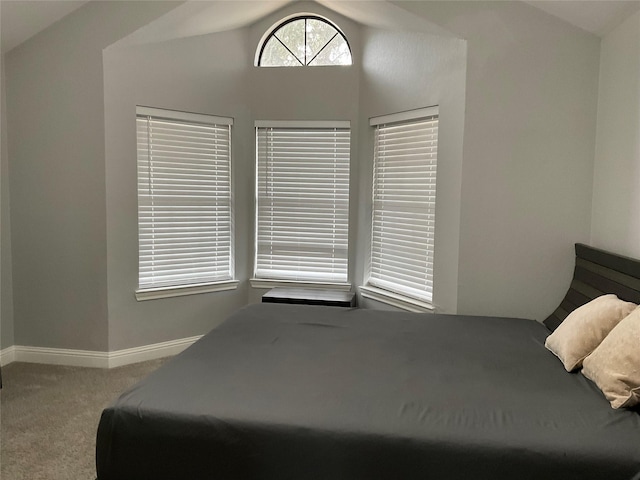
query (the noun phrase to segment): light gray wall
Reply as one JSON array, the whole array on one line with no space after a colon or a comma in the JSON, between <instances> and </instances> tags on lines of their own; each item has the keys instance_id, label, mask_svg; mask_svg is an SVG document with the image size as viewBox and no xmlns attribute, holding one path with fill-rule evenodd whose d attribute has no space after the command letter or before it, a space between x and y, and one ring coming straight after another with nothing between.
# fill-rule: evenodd
<instances>
[{"instance_id":1,"label":"light gray wall","mask_svg":"<svg viewBox=\"0 0 640 480\"><path fill-rule=\"evenodd\" d=\"M467 41L466 93L460 229L458 312L543 319L556 307L568 288L573 266L573 243L589 241L592 192L599 54L599 39L521 2L409 2L394 3L451 31Z\"/></svg>"},{"instance_id":2,"label":"light gray wall","mask_svg":"<svg viewBox=\"0 0 640 480\"><path fill-rule=\"evenodd\" d=\"M0 269L0 350L14 345L13 295L11 255L11 231L10 214L9 191L8 160L6 126L7 126L6 115L4 57L0 61L0 100L1 104L0 111L0 192Z\"/></svg>"},{"instance_id":3,"label":"light gray wall","mask_svg":"<svg viewBox=\"0 0 640 480\"><path fill-rule=\"evenodd\" d=\"M605 36L602 41L601 54L597 136L595 165L592 228L592 245L640 258L640 218L638 214L640 203L640 12L637 12L616 29Z\"/></svg>"},{"instance_id":4,"label":"light gray wall","mask_svg":"<svg viewBox=\"0 0 640 480\"><path fill-rule=\"evenodd\" d=\"M448 104L449 118L440 143L451 160L439 169L448 179L448 189L438 189L445 199L445 235L439 232L437 242L453 241L436 258L447 277L447 287L439 292L446 311L544 318L565 292L571 275L573 242L589 240L597 91L599 39L519 2L392 2L410 12L446 28L466 41L466 70L462 64L464 44L451 39L437 47L423 34L364 29L327 11L327 15L357 39L353 50L366 57L359 35L382 51L390 49L386 41L406 47L387 58L335 73L319 72L319 86L304 74L260 71L251 67L257 40L267 27L289 12L307 9L295 4L250 28L116 51L103 49L177 5L169 2L93 2L8 54L6 60L15 344L91 350L114 350L204 333L239 305L259 299L260 292L246 286L252 263L253 181L253 118L306 118L312 108L320 118L347 116L357 131L369 116L433 103ZM245 218L237 223L237 271L243 285L236 291L137 303L132 295L136 285L135 157L135 103L236 116L234 185L237 211ZM369 190L370 148L362 136L354 144L353 196L358 220L352 227L352 242L359 250L366 242L368 219L362 207ZM448 73L431 72L426 61L412 64L411 55L437 61ZM352 277L359 284L364 265L352 264ZM284 103L289 93L295 101Z\"/></svg>"},{"instance_id":5,"label":"light gray wall","mask_svg":"<svg viewBox=\"0 0 640 480\"><path fill-rule=\"evenodd\" d=\"M359 106L360 76L360 65L362 54L359 25L317 4L310 2L298 2L264 18L251 27L249 37L249 46L252 58L264 33L286 16L299 13L312 13L324 16L333 22L343 31L349 42L354 60L354 65L334 68L251 68L250 73L250 100L253 120L351 120L351 136L350 219L355 219L358 210L359 148L357 133L360 129ZM349 275L350 281L357 282L354 259L357 253L356 243L358 237L357 222L351 220L349 232L350 255ZM259 302L266 289L249 288L249 303ZM252 262L255 254L252 237L250 256ZM251 233L253 230L253 210L251 210Z\"/></svg>"},{"instance_id":6,"label":"light gray wall","mask_svg":"<svg viewBox=\"0 0 640 480\"><path fill-rule=\"evenodd\" d=\"M329 119L347 119L357 123L358 92L357 69L353 67L342 69L258 69L253 66L255 49L265 30L288 13L286 9L264 19L250 28L138 46L114 46L104 52L106 140L109 337L109 350L115 350L204 334L224 320L230 313L246 303L259 301L264 290L250 288L248 280L252 273L253 251L254 165L254 120ZM235 206L236 274L241 283L238 290L139 302L134 297L137 281L137 223L135 110L136 104L234 117L233 138L233 169ZM338 18L340 26L348 31L357 48L357 32L351 23ZM316 13L331 14L324 9L313 5L297 5L293 11L313 9Z\"/></svg>"},{"instance_id":7,"label":"light gray wall","mask_svg":"<svg viewBox=\"0 0 640 480\"><path fill-rule=\"evenodd\" d=\"M21 345L105 351L107 347L107 271L104 134L104 104L102 74L102 49L175 6L174 2L111 2L93 1L8 53L5 57L11 205L15 343Z\"/></svg>"},{"instance_id":8,"label":"light gray wall","mask_svg":"<svg viewBox=\"0 0 640 480\"><path fill-rule=\"evenodd\" d=\"M247 253L251 233L247 219L251 203L252 154L250 113L248 107L248 89L247 80L251 62L246 40L246 29L134 47L108 49L104 53L107 193L107 217L109 325L109 350L115 350L204 334L222 321L232 312L246 303L249 261ZM236 274L242 282L238 290L137 302L134 296L138 279L137 197L135 105L140 105L233 117L233 184L236 219Z\"/></svg>"},{"instance_id":9,"label":"light gray wall","mask_svg":"<svg viewBox=\"0 0 640 480\"><path fill-rule=\"evenodd\" d=\"M436 219L436 231L434 261L434 275L437 279L434 288L433 302L441 313L455 313L457 308L457 286L460 219L460 203L465 94L466 45L464 41L421 33L365 28L363 32L361 115L359 172L360 196L358 216L360 236L357 246L357 271L356 280L360 286L364 281L370 241L373 155L373 129L368 126L368 119L373 116L395 113L439 104L439 116ZM383 308L378 302L360 298L360 304L366 307Z\"/></svg>"},{"instance_id":10,"label":"light gray wall","mask_svg":"<svg viewBox=\"0 0 640 480\"><path fill-rule=\"evenodd\" d=\"M107 49L104 55L107 170L107 222L109 281L109 350L115 350L204 333L224 320L228 313L244 303L258 302L265 290L249 287L253 257L254 187L253 121L258 120L350 120L354 134L352 142L350 277L355 285L361 285L369 235L371 164L371 131L367 117L435 104L442 104L441 150L444 160L441 169L442 200L439 205L439 244L443 246L439 259L440 288L437 292L443 311L454 312L456 307L457 266L464 102L465 42L423 34L367 28L363 44L360 26L316 4L296 3L266 17L247 29L139 46L128 46L126 41ZM135 104L234 116L234 159L237 276L241 283L239 291L208 294L136 303L133 295L137 281L137 244L134 117ZM264 32L286 15L310 11L330 18L346 33L356 62L351 67L306 69L255 68L253 63L255 51ZM368 306L382 308L379 304L368 302Z\"/></svg>"}]
</instances>

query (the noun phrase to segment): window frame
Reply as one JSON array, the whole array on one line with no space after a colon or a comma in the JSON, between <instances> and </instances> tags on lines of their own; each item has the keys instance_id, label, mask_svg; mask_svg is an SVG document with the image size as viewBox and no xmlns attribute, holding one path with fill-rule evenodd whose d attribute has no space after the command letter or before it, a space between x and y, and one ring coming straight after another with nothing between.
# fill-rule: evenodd
<instances>
[{"instance_id":1,"label":"window frame","mask_svg":"<svg viewBox=\"0 0 640 480\"><path fill-rule=\"evenodd\" d=\"M255 179L254 247L253 264L253 273L250 282L253 288L270 288L278 286L292 286L306 288L317 288L347 290L351 290L350 275L350 214L351 152L352 134L350 121L267 121L257 120L255 124ZM260 192L259 188L260 176L259 129L286 129L335 130L339 129L348 131L348 154L347 181L346 185L348 189L346 204L346 254L344 258L346 264L344 281L325 279L316 279L302 278L296 279L281 277L266 277L258 275L259 237L260 206L259 202Z\"/></svg>"},{"instance_id":2,"label":"window frame","mask_svg":"<svg viewBox=\"0 0 640 480\"><path fill-rule=\"evenodd\" d=\"M298 13L286 17L282 19L265 32L258 45L254 61L254 66L264 68L272 68L291 67L284 65L278 65L268 66L262 65L262 59L265 48L271 39L277 32L290 23L300 20L308 20L310 19L320 21L327 24L336 30L336 35L340 35L348 47L351 63L347 64L325 65L309 65L317 56L333 39L328 41L309 62L301 63L294 67L313 67L334 66L338 67L343 66L349 66L353 65L353 52L347 37L339 26L327 18L317 14L309 13ZM283 44L298 61L299 60L296 54L292 52Z\"/></svg>"},{"instance_id":3,"label":"window frame","mask_svg":"<svg viewBox=\"0 0 640 480\"><path fill-rule=\"evenodd\" d=\"M143 251L141 247L141 207L144 202L140 192L141 181L140 176L141 162L140 155L141 144L138 136L136 142L137 148L136 160L137 170L136 174L138 211L137 215L138 235L138 266L137 287L135 291L135 297L139 301L236 289L239 283L235 276L234 214L233 196L232 155L232 134L233 118L213 115L187 112L142 106L136 106L136 131L138 135L138 123L140 119L147 119L147 125L152 121L166 121L175 122L190 128L206 125L213 126L217 129L224 127L228 129L228 138L224 145L228 147L228 152L222 162L227 164L228 177L224 180L224 186L229 189L226 196L228 203L227 213L229 221L229 229L223 233L229 240L228 256L227 260L229 271L228 277L203 281L202 278L192 277L192 281L185 281L181 283L154 285L150 283L141 285L141 255ZM146 142L148 150L152 148L147 137ZM215 161L210 164L210 168L219 162ZM195 180L190 184L191 188L195 184ZM151 172L151 163L147 169ZM216 222L220 219L216 216Z\"/></svg>"},{"instance_id":4,"label":"window frame","mask_svg":"<svg viewBox=\"0 0 640 480\"><path fill-rule=\"evenodd\" d=\"M391 288L387 285L382 285L371 277L374 249L373 243L374 239L374 224L376 212L376 171L378 159L377 138L378 128L386 126L400 126L423 121L429 118L437 119L436 129L439 123L439 106L432 106L413 110L370 118L370 124L374 129L374 154L372 176L372 195L370 235L368 256L365 271L365 280L360 288L363 297L371 299L409 311L420 312L429 312L435 310L433 295L433 283L427 297L421 297L415 296L408 293L406 288ZM432 244L430 249L431 260L430 267L433 272L435 261L435 211L438 155L437 150L438 135L436 131L435 139L436 149L434 161L434 185L432 191L434 196L433 217L433 232L429 234Z\"/></svg>"}]
</instances>

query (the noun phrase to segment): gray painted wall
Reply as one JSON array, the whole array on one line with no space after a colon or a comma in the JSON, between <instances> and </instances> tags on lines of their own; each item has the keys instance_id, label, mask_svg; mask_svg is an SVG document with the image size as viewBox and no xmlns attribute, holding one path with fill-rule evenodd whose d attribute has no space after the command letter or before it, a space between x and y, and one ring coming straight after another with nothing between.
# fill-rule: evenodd
<instances>
[{"instance_id":1,"label":"gray painted wall","mask_svg":"<svg viewBox=\"0 0 640 480\"><path fill-rule=\"evenodd\" d=\"M286 16L302 12L320 14L330 19L343 31L349 42L354 60L354 65L336 68L294 69L268 68L250 68L251 87L249 92L251 108L252 120L350 120L352 135L351 139L350 218L354 220L358 205L358 180L360 172L358 163L359 149L357 133L360 127L359 106L360 78L360 61L362 54L361 30L359 25L331 11L311 2L302 2L284 8L273 14L266 17L252 26L249 33L249 46L253 61L255 52L260 40L266 31ZM351 281L356 282L354 257L356 256L358 235L357 223L351 219L349 233L350 254L349 275ZM261 296L268 290L249 287L249 303L259 302ZM252 261L255 254L253 237L249 254ZM251 210L251 231L252 233L254 210ZM248 195L255 196L252 189ZM252 136L249 141L254 141Z\"/></svg>"},{"instance_id":2,"label":"gray painted wall","mask_svg":"<svg viewBox=\"0 0 640 480\"><path fill-rule=\"evenodd\" d=\"M133 295L138 282L137 195L135 105L141 105L233 117L233 184L236 219L236 271L239 279L246 280L249 262L246 254L250 233L246 220L251 201L249 182L252 162L251 128L247 100L247 75L250 63L245 30L234 31L121 49L110 49L104 53L107 184L107 229L109 284L109 349L114 350L204 334L223 320L233 311L246 303L246 281L238 290L138 302Z\"/></svg>"},{"instance_id":3,"label":"gray painted wall","mask_svg":"<svg viewBox=\"0 0 640 480\"><path fill-rule=\"evenodd\" d=\"M598 111L598 124L594 181L594 195L592 225L592 241L595 246L619 252L636 258L640 257L640 217L638 213L640 202L640 13L637 12L616 29L605 36L602 41Z\"/></svg>"},{"instance_id":4,"label":"gray painted wall","mask_svg":"<svg viewBox=\"0 0 640 480\"><path fill-rule=\"evenodd\" d=\"M450 30L467 41L466 95L461 197L458 312L464 314L496 315L543 319L557 306L569 286L573 265L573 243L589 241L598 83L599 39L521 2L409 2L393 2Z\"/></svg>"},{"instance_id":5,"label":"gray painted wall","mask_svg":"<svg viewBox=\"0 0 640 480\"><path fill-rule=\"evenodd\" d=\"M404 32L365 28L363 32L363 52L361 104L361 116L359 172L360 191L358 219L360 233L356 249L357 274L355 278L360 286L364 281L370 241L373 156L373 129L367 126L369 117L399 112L439 104L439 122L435 250L434 255L434 276L438 279L434 286L433 302L439 312L455 313L457 309L457 286L460 219L460 194L465 97L466 41L417 32ZM361 305L373 308L384 308L379 302L360 298Z\"/></svg>"},{"instance_id":6,"label":"gray painted wall","mask_svg":"<svg viewBox=\"0 0 640 480\"><path fill-rule=\"evenodd\" d=\"M245 281L251 275L253 190L253 120L267 115L303 119L311 107L321 116L346 115L357 129L368 117L416 104L449 103L449 140L441 142L451 161L442 166L449 186L438 193L446 198L445 214L438 205L438 221L449 222L437 252L448 282L441 294L446 311L544 318L564 294L571 274L573 242L589 240L596 112L599 39L519 2L393 2L408 11L448 29L466 41L466 67L461 64L465 43L449 39L437 52L424 34L398 32L385 40L390 33L360 26L329 13L356 40L354 50L365 55L364 39L371 51L389 49L388 41L419 43L406 46L409 53L336 73L320 73L321 84L307 98L288 81L314 81L298 71L283 79L280 73L257 71L251 67L256 40L268 25L298 6L289 7L249 28L121 50L110 49L102 50L175 6L167 2L92 2L9 54L6 58L15 344L91 350L114 350L204 333L236 307L260 297ZM243 285L236 291L137 303L133 296L136 277L135 161L135 103L236 116L234 187L237 213L237 271ZM351 234L357 249L364 248L368 221L361 207L369 188L370 148L366 139L355 141L356 164L352 177L358 220ZM437 60L450 75L430 72L425 63L412 64L410 55ZM326 103L323 86L348 85L350 90L330 91L341 104ZM364 266L353 264L354 281L359 284ZM296 102L281 104L285 92L296 96ZM401 86L395 90L384 90L385 81ZM262 99L260 87L271 95Z\"/></svg>"},{"instance_id":7,"label":"gray painted wall","mask_svg":"<svg viewBox=\"0 0 640 480\"><path fill-rule=\"evenodd\" d=\"M220 323L233 311L250 301L258 301L264 291L251 289L248 280L252 273L253 246L254 158L253 128L255 119L347 119L357 123L358 93L358 68L306 70L258 69L252 66L255 49L263 32L286 13L286 9L249 28L153 44L110 48L104 52L107 186L107 212L109 319L109 350L115 350L203 334ZM137 224L135 110L136 104L234 117L233 138L233 164L236 250L236 274L241 283L238 290L139 302L133 296L137 283ZM357 33L352 24L341 19L340 26L349 31L352 44L358 47ZM320 13L330 13L321 8L314 8Z\"/></svg>"},{"instance_id":8,"label":"gray painted wall","mask_svg":"<svg viewBox=\"0 0 640 480\"><path fill-rule=\"evenodd\" d=\"M5 83L4 62L3 58L0 62L0 99L1 103L0 112L0 196L0 272L1 276L0 281L0 350L14 345L13 295L11 253L11 232L9 186L6 118Z\"/></svg>"},{"instance_id":9,"label":"gray painted wall","mask_svg":"<svg viewBox=\"0 0 640 480\"><path fill-rule=\"evenodd\" d=\"M27 42L5 55L11 206L15 343L19 345L40 346L103 351L107 349L107 271L104 132L104 104L102 70L102 49L175 6L172 2L97 2L89 3Z\"/></svg>"}]
</instances>

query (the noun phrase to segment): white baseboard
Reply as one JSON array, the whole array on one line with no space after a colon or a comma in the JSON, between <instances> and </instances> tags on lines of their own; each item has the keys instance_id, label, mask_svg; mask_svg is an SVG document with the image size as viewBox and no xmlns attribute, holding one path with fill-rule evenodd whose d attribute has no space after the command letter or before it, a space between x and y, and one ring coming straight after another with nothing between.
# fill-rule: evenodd
<instances>
[{"instance_id":1,"label":"white baseboard","mask_svg":"<svg viewBox=\"0 0 640 480\"><path fill-rule=\"evenodd\" d=\"M0 366L3 366L7 364L11 363L15 361L15 346L11 346L4 349L0 350Z\"/></svg>"},{"instance_id":2,"label":"white baseboard","mask_svg":"<svg viewBox=\"0 0 640 480\"><path fill-rule=\"evenodd\" d=\"M12 346L0 351L0 367L13 362L39 363L55 365L103 368L112 368L139 362L176 355L198 340L202 336L196 336L188 338L180 339L132 348L109 352L22 346Z\"/></svg>"},{"instance_id":3,"label":"white baseboard","mask_svg":"<svg viewBox=\"0 0 640 480\"><path fill-rule=\"evenodd\" d=\"M15 357L14 361L18 362L47 364L56 365L74 366L108 368L108 353L91 351L53 348L22 346L15 346Z\"/></svg>"},{"instance_id":4,"label":"white baseboard","mask_svg":"<svg viewBox=\"0 0 640 480\"><path fill-rule=\"evenodd\" d=\"M129 364L176 355L184 350L201 338L202 335L180 339L154 344L115 351L108 353L108 368L112 368Z\"/></svg>"}]
</instances>

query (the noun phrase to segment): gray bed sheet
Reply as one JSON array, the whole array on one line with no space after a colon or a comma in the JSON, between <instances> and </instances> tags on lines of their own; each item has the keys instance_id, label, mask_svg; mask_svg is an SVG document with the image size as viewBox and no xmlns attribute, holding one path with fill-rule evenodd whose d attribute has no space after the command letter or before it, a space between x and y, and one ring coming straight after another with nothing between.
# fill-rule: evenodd
<instances>
[{"instance_id":1,"label":"gray bed sheet","mask_svg":"<svg viewBox=\"0 0 640 480\"><path fill-rule=\"evenodd\" d=\"M287 480L465 479L508 480L628 480L640 478L640 413L631 410L614 411L597 388L580 374L565 372L560 362L543 345L549 330L537 322L520 319L401 313L333 307L268 304L258 304L243 309L124 394L102 414L98 430L96 459L98 480L207 480Z\"/></svg>"}]
</instances>

